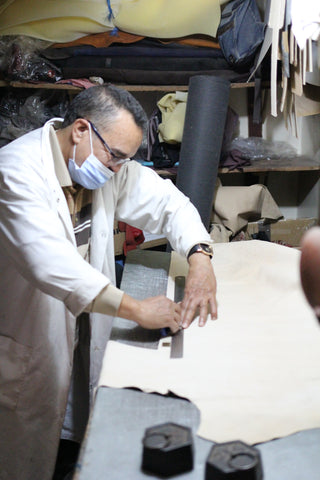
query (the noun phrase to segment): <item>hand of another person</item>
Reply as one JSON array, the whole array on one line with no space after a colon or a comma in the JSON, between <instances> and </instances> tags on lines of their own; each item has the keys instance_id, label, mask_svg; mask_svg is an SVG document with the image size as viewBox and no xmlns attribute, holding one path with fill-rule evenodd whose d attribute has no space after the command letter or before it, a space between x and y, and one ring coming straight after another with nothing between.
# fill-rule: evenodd
<instances>
[{"instance_id":1,"label":"hand of another person","mask_svg":"<svg viewBox=\"0 0 320 480\"><path fill-rule=\"evenodd\" d=\"M193 320L198 309L199 309L199 326L204 326L207 320L207 317L210 312L212 318L217 318L216 284L216 280L210 258L200 253L195 253L189 257L189 270L186 282L184 298L181 304L181 325L183 328L187 328Z\"/></svg>"},{"instance_id":2,"label":"hand of another person","mask_svg":"<svg viewBox=\"0 0 320 480\"><path fill-rule=\"evenodd\" d=\"M312 308L319 321L320 321L320 227L313 227L305 233L303 237L302 236L301 247L300 274L302 287L307 300Z\"/></svg>"}]
</instances>

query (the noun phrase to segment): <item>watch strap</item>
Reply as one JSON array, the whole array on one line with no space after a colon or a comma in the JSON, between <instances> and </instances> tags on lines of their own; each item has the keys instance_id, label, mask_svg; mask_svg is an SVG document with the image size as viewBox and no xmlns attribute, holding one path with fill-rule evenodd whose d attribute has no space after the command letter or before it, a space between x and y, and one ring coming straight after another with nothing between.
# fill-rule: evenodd
<instances>
[{"instance_id":1,"label":"watch strap","mask_svg":"<svg viewBox=\"0 0 320 480\"><path fill-rule=\"evenodd\" d=\"M213 253L212 246L208 244L200 243L195 245L190 249L190 250L188 254L187 259L189 259L189 257L195 253L201 253L210 257L211 258L213 257Z\"/></svg>"}]
</instances>

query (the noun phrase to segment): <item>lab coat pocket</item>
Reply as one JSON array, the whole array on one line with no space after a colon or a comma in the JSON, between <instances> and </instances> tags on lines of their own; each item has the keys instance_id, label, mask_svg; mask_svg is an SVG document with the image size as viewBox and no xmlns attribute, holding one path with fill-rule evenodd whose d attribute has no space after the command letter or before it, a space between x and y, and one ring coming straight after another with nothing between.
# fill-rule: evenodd
<instances>
[{"instance_id":1,"label":"lab coat pocket","mask_svg":"<svg viewBox=\"0 0 320 480\"><path fill-rule=\"evenodd\" d=\"M20 394L22 390L24 381L32 351L32 348L19 343L10 337L4 336L0 336L0 356L1 360L0 367L0 408L2 406L14 411L17 406Z\"/></svg>"}]
</instances>

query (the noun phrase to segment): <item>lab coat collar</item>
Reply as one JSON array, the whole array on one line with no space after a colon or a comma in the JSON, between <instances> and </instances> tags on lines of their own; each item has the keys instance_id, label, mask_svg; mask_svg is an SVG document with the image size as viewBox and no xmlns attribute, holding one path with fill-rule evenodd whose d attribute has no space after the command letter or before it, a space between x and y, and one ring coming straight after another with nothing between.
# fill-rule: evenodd
<instances>
[{"instance_id":1,"label":"lab coat collar","mask_svg":"<svg viewBox=\"0 0 320 480\"><path fill-rule=\"evenodd\" d=\"M60 123L64 120L60 118L54 118L45 123L43 130L42 153L44 161L44 165L47 172L47 176L48 182L52 190L56 204L56 207L60 217L65 226L69 238L75 246L76 242L69 210L63 191L59 182L60 180L57 175L56 160L57 160L60 170L62 165L61 159L64 160L56 137L57 144L55 144L57 152L52 149L51 136L50 132L53 128L54 124ZM58 154L54 154L60 151L60 159ZM53 130L53 134L55 137L55 133Z\"/></svg>"},{"instance_id":2,"label":"lab coat collar","mask_svg":"<svg viewBox=\"0 0 320 480\"><path fill-rule=\"evenodd\" d=\"M61 187L67 187L72 186L72 180L65 162L55 130L55 128L59 127L63 119L56 118L51 120L49 124L49 140L52 152L53 159L54 163L55 172Z\"/></svg>"}]
</instances>

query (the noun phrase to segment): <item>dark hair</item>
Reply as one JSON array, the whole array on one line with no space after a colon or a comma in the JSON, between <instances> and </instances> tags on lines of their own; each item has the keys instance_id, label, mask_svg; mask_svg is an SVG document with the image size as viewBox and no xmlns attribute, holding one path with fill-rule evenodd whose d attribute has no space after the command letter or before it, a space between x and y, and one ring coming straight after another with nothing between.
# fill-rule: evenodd
<instances>
[{"instance_id":1,"label":"dark hair","mask_svg":"<svg viewBox=\"0 0 320 480\"><path fill-rule=\"evenodd\" d=\"M98 128L105 129L111 124L121 109L127 110L132 116L137 126L144 132L147 122L147 117L142 107L132 94L125 90L112 85L102 85L100 86L94 86L84 90L80 93L72 100L67 109L62 126L64 128L72 124L78 118L85 118L92 121Z\"/></svg>"}]
</instances>

